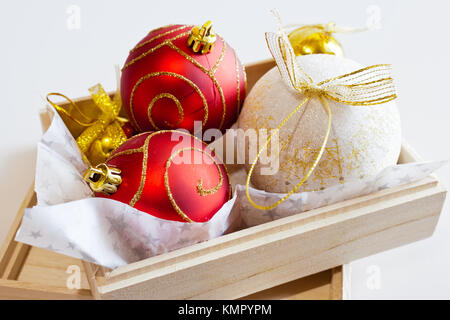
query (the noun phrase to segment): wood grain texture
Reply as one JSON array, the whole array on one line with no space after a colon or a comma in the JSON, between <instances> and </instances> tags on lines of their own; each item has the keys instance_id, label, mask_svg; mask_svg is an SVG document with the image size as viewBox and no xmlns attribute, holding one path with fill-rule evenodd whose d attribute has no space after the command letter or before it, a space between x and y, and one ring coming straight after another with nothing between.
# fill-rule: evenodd
<instances>
[{"instance_id":1,"label":"wood grain texture","mask_svg":"<svg viewBox=\"0 0 450 320\"><path fill-rule=\"evenodd\" d=\"M102 271L101 267L94 264L86 261L82 261L86 275L87 280L90 288L93 299L98 300L102 299L101 298L96 280L96 275L102 276Z\"/></svg>"},{"instance_id":2,"label":"wood grain texture","mask_svg":"<svg viewBox=\"0 0 450 320\"><path fill-rule=\"evenodd\" d=\"M275 67L275 63L273 59L270 59L262 61L246 65L245 67L247 75L247 95L253 87L256 82L267 72L274 67Z\"/></svg>"},{"instance_id":3,"label":"wood grain texture","mask_svg":"<svg viewBox=\"0 0 450 320\"><path fill-rule=\"evenodd\" d=\"M39 283L43 285L48 285L54 287L58 287L67 288L66 284L67 280L70 275L67 270L70 266L79 268L81 281L80 285L80 289L90 289L82 262L78 259L56 253L42 248L32 247L26 260L25 260L23 268L17 280L25 282Z\"/></svg>"},{"instance_id":4,"label":"wood grain texture","mask_svg":"<svg viewBox=\"0 0 450 320\"><path fill-rule=\"evenodd\" d=\"M68 299L73 300L79 300L92 299L92 297L89 290L85 289L75 290L71 290L59 287L45 286L39 283L7 280L0 279L0 300L17 300L17 299L21 300L25 299L30 300L30 299L37 300L64 300Z\"/></svg>"},{"instance_id":5,"label":"wood grain texture","mask_svg":"<svg viewBox=\"0 0 450 320\"><path fill-rule=\"evenodd\" d=\"M430 236L435 227L447 192L434 177L430 177L421 181L339 203L236 232L222 237L156 257L151 258L116 269L100 280L99 289L104 298L175 298L214 299L219 298L234 299L309 275L385 250Z\"/></svg>"},{"instance_id":6,"label":"wood grain texture","mask_svg":"<svg viewBox=\"0 0 450 320\"><path fill-rule=\"evenodd\" d=\"M23 249L18 248L18 243L14 241L15 235L20 224L22 219L23 212L26 208L31 206L36 203L36 197L34 191L34 187L32 186L27 193L12 224L3 244L0 250L0 278L11 278L10 271L5 270L8 268L11 270L11 263L15 264L16 257L23 258ZM15 258L12 258L14 254ZM22 253L18 252L22 251Z\"/></svg>"},{"instance_id":7,"label":"wood grain texture","mask_svg":"<svg viewBox=\"0 0 450 320\"><path fill-rule=\"evenodd\" d=\"M43 249L32 247L28 245L14 241L15 234L20 225L25 208L34 206L36 203L36 196L34 192L34 187L32 186L26 196L11 226L5 242L0 251L0 299L92 299L90 292L88 283L80 260L76 259ZM67 289L66 284L67 277L70 276L66 272L67 268L72 265L76 265L80 267L81 286L79 290L75 290Z\"/></svg>"},{"instance_id":8,"label":"wood grain texture","mask_svg":"<svg viewBox=\"0 0 450 320\"><path fill-rule=\"evenodd\" d=\"M25 263L25 259L26 259L31 248L29 245L21 243L16 242L13 249L8 261L6 264L4 272L2 276L3 279L16 280L18 277Z\"/></svg>"},{"instance_id":9,"label":"wood grain texture","mask_svg":"<svg viewBox=\"0 0 450 320\"><path fill-rule=\"evenodd\" d=\"M34 247L29 247L29 252L25 259L16 261L14 264L19 264L20 261L23 263L20 268L20 273L13 279L4 279L0 280L0 299L93 299L82 263L76 259L43 249ZM77 266L80 273L80 279L81 281L79 289L68 289L66 283L69 276L67 272L69 266ZM12 258L9 263L14 263Z\"/></svg>"},{"instance_id":10,"label":"wood grain texture","mask_svg":"<svg viewBox=\"0 0 450 320\"><path fill-rule=\"evenodd\" d=\"M324 300L329 299L332 295L332 274L332 270L328 270L302 278L268 289L240 298L243 300Z\"/></svg>"},{"instance_id":11,"label":"wood grain texture","mask_svg":"<svg viewBox=\"0 0 450 320\"><path fill-rule=\"evenodd\" d=\"M342 300L343 298L343 267L338 267L331 269L331 280L330 287L331 285L330 292L330 300Z\"/></svg>"}]
</instances>

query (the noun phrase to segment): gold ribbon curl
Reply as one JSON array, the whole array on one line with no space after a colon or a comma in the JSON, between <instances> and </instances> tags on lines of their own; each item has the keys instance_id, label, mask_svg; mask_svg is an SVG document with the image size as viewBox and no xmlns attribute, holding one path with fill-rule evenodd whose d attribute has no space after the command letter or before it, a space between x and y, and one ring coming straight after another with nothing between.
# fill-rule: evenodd
<instances>
[{"instance_id":1,"label":"gold ribbon curl","mask_svg":"<svg viewBox=\"0 0 450 320\"><path fill-rule=\"evenodd\" d=\"M123 124L129 120L118 116L122 105L120 95L117 93L112 100L99 83L89 89L93 101L98 111L98 115L93 118L85 114L76 103L61 93L49 93L46 98L49 103L56 109L59 114L64 115L74 123L84 128L76 139L77 144L83 155L84 160L89 164L96 165L105 161L114 150L127 140L127 137L122 129ZM53 102L49 97L56 96L64 98L69 102L68 107L64 108Z\"/></svg>"},{"instance_id":2,"label":"gold ribbon curl","mask_svg":"<svg viewBox=\"0 0 450 320\"><path fill-rule=\"evenodd\" d=\"M312 173L321 159L329 138L332 120L331 111L326 100L330 100L352 106L366 106L379 105L393 100L397 97L391 73L391 66L386 64L373 65L350 73L316 83L312 79L297 63L293 49L283 29L280 26L278 34L272 33L266 33L266 39L270 52L275 60L281 75L287 86L304 96L303 100L280 124L269 137L259 151L252 163L246 179L246 196L250 203L255 207L262 210L271 210L283 202L299 189ZM268 206L259 205L252 200L249 191L250 179L259 158L272 139L293 115L301 109L310 99L319 99L323 105L328 115L328 123L326 133L319 151L311 167L295 187L282 198L273 204Z\"/></svg>"}]
</instances>

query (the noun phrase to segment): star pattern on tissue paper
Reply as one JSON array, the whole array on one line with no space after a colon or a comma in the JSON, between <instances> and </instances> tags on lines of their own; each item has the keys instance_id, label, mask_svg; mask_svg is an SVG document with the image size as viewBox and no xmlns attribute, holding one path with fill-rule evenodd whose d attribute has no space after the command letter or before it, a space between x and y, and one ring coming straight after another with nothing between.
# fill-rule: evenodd
<instances>
[{"instance_id":1,"label":"star pattern on tissue paper","mask_svg":"<svg viewBox=\"0 0 450 320\"><path fill-rule=\"evenodd\" d=\"M44 248L50 251L56 251L54 252L60 251L58 249L54 248L52 244L50 244L46 247Z\"/></svg>"},{"instance_id":2,"label":"star pattern on tissue paper","mask_svg":"<svg viewBox=\"0 0 450 320\"><path fill-rule=\"evenodd\" d=\"M25 213L24 211L23 217L24 217L31 220L32 218L31 211L29 210L25 210Z\"/></svg>"},{"instance_id":3,"label":"star pattern on tissue paper","mask_svg":"<svg viewBox=\"0 0 450 320\"><path fill-rule=\"evenodd\" d=\"M158 219L158 221L160 228L164 228L164 227L167 223L167 221L162 219Z\"/></svg>"},{"instance_id":4,"label":"star pattern on tissue paper","mask_svg":"<svg viewBox=\"0 0 450 320\"><path fill-rule=\"evenodd\" d=\"M30 236L34 238L34 239L38 239L38 238L42 237L42 235L39 230L35 232L32 231L30 234Z\"/></svg>"},{"instance_id":5,"label":"star pattern on tissue paper","mask_svg":"<svg viewBox=\"0 0 450 320\"><path fill-rule=\"evenodd\" d=\"M413 179L408 175L410 174L407 174L402 177L397 180L402 184L405 184L410 182Z\"/></svg>"},{"instance_id":6,"label":"star pattern on tissue paper","mask_svg":"<svg viewBox=\"0 0 450 320\"><path fill-rule=\"evenodd\" d=\"M40 183L39 184L39 188L44 189L48 191L51 185L51 183L46 179L41 179Z\"/></svg>"},{"instance_id":7,"label":"star pattern on tissue paper","mask_svg":"<svg viewBox=\"0 0 450 320\"><path fill-rule=\"evenodd\" d=\"M80 173L76 171L71 171L70 174L74 180L83 181L84 181Z\"/></svg>"},{"instance_id":8,"label":"star pattern on tissue paper","mask_svg":"<svg viewBox=\"0 0 450 320\"><path fill-rule=\"evenodd\" d=\"M416 168L419 169L422 173L427 174L425 173L429 173L433 170L430 170L430 167L425 163L421 163L423 164L416 164Z\"/></svg>"},{"instance_id":9,"label":"star pattern on tissue paper","mask_svg":"<svg viewBox=\"0 0 450 320\"><path fill-rule=\"evenodd\" d=\"M140 216L144 214L144 212L138 210L128 205L125 205L123 211L125 216L131 214L136 216Z\"/></svg>"},{"instance_id":10,"label":"star pattern on tissue paper","mask_svg":"<svg viewBox=\"0 0 450 320\"><path fill-rule=\"evenodd\" d=\"M125 222L124 215L123 213L121 216L117 218L107 217L106 218L110 224L110 228L108 232L108 234L110 234L115 231L116 233L121 234L123 233L125 229L129 227L129 225Z\"/></svg>"},{"instance_id":11,"label":"star pattern on tissue paper","mask_svg":"<svg viewBox=\"0 0 450 320\"><path fill-rule=\"evenodd\" d=\"M381 176L377 176L376 179L371 182L370 181L365 184L368 185L379 186L385 179L385 178L382 174Z\"/></svg>"},{"instance_id":12,"label":"star pattern on tissue paper","mask_svg":"<svg viewBox=\"0 0 450 320\"><path fill-rule=\"evenodd\" d=\"M64 196L63 195L61 199L63 203L66 203L71 201L74 199Z\"/></svg>"},{"instance_id":13,"label":"star pattern on tissue paper","mask_svg":"<svg viewBox=\"0 0 450 320\"><path fill-rule=\"evenodd\" d=\"M54 149L55 141L51 140L49 141L44 141L44 144L50 149Z\"/></svg>"},{"instance_id":14,"label":"star pattern on tissue paper","mask_svg":"<svg viewBox=\"0 0 450 320\"><path fill-rule=\"evenodd\" d=\"M117 241L113 243L113 249L115 252L119 252L120 250L120 248L118 243Z\"/></svg>"},{"instance_id":15,"label":"star pattern on tissue paper","mask_svg":"<svg viewBox=\"0 0 450 320\"><path fill-rule=\"evenodd\" d=\"M88 261L93 263L97 263L96 259L95 259L90 255L87 253L83 251L79 251L79 253L81 256L83 260Z\"/></svg>"},{"instance_id":16,"label":"star pattern on tissue paper","mask_svg":"<svg viewBox=\"0 0 450 320\"><path fill-rule=\"evenodd\" d=\"M181 238L177 241L177 245L184 245L191 242L190 239L186 238Z\"/></svg>"},{"instance_id":17,"label":"star pattern on tissue paper","mask_svg":"<svg viewBox=\"0 0 450 320\"><path fill-rule=\"evenodd\" d=\"M73 249L71 250L75 250L76 246L75 244L69 241L67 247L68 248Z\"/></svg>"},{"instance_id":18,"label":"star pattern on tissue paper","mask_svg":"<svg viewBox=\"0 0 450 320\"><path fill-rule=\"evenodd\" d=\"M160 239L156 237L153 237L153 236L152 232L150 232L144 236L149 242L156 242L160 241Z\"/></svg>"},{"instance_id":19,"label":"star pattern on tissue paper","mask_svg":"<svg viewBox=\"0 0 450 320\"><path fill-rule=\"evenodd\" d=\"M68 160L71 164L77 164L79 161L79 157L78 157L74 155L69 155Z\"/></svg>"},{"instance_id":20,"label":"star pattern on tissue paper","mask_svg":"<svg viewBox=\"0 0 450 320\"><path fill-rule=\"evenodd\" d=\"M40 163L40 165L44 168L50 168L51 166L51 162L47 160L42 160Z\"/></svg>"},{"instance_id":21,"label":"star pattern on tissue paper","mask_svg":"<svg viewBox=\"0 0 450 320\"><path fill-rule=\"evenodd\" d=\"M389 184L387 183L384 184L379 186L378 190L383 190L389 188Z\"/></svg>"},{"instance_id":22,"label":"star pattern on tissue paper","mask_svg":"<svg viewBox=\"0 0 450 320\"><path fill-rule=\"evenodd\" d=\"M281 214L278 213L276 209L272 209L267 211L262 215L268 218L273 221L274 220L275 220L281 217Z\"/></svg>"},{"instance_id":23,"label":"star pattern on tissue paper","mask_svg":"<svg viewBox=\"0 0 450 320\"><path fill-rule=\"evenodd\" d=\"M136 246L133 248L132 249L135 255L140 259L144 259L148 257L148 253L150 250L142 244L138 244L140 245Z\"/></svg>"},{"instance_id":24,"label":"star pattern on tissue paper","mask_svg":"<svg viewBox=\"0 0 450 320\"><path fill-rule=\"evenodd\" d=\"M180 231L185 232L189 232L192 228L190 223L183 223L183 224L180 229Z\"/></svg>"}]
</instances>

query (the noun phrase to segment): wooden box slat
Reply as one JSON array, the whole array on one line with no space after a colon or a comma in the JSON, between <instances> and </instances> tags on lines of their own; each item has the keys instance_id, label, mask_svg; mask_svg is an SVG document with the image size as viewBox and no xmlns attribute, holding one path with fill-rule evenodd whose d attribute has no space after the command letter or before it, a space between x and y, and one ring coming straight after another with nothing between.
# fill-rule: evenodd
<instances>
[{"instance_id":1,"label":"wooden box slat","mask_svg":"<svg viewBox=\"0 0 450 320\"><path fill-rule=\"evenodd\" d=\"M13 239L21 220L23 209L34 204L35 200L32 189L26 197L0 253L0 297L87 299L117 299L295 299L299 298L318 299L341 299L344 291L344 271L341 265L366 256L430 236L435 229L447 192L434 174L423 180L334 204L232 233L218 238L130 264L108 272L97 266L44 250L17 243ZM272 60L246 66L248 91L262 75L275 65ZM82 284L80 290L70 290L65 287L66 276L65 271L70 264L77 264L82 270ZM422 159L404 142L398 163L414 162ZM43 128L47 127L50 120L47 114L42 114ZM83 104L89 103L88 98L76 99Z\"/></svg>"},{"instance_id":2,"label":"wooden box slat","mask_svg":"<svg viewBox=\"0 0 450 320\"><path fill-rule=\"evenodd\" d=\"M430 236L433 232L439 217L445 197L446 191L435 177L431 176L421 181L381 191L261 225L229 234L216 239L151 258L119 268L97 279L99 293L105 298L175 298L186 297L198 299L207 298L238 298L346 263L356 259ZM411 157L405 147L402 152L409 154L402 157Z\"/></svg>"},{"instance_id":3,"label":"wooden box slat","mask_svg":"<svg viewBox=\"0 0 450 320\"><path fill-rule=\"evenodd\" d=\"M10 242L4 244L2 251L8 248L15 248L22 246L27 248L27 254L23 256L4 255L0 258L0 262L5 265L20 265L18 273L15 277L10 276L6 278L6 272L0 278L0 299L91 299L98 298L91 291L85 271L85 267L91 268L96 266L84 263L80 260L42 249L15 242L12 237ZM342 288L339 281L342 272L340 267L322 272L319 276L314 275L303 280L289 285L289 294L293 293L291 298L316 299L342 299ZM67 268L75 264L81 268L81 288L77 290L67 288L65 283L69 275L65 273ZM276 288L275 294L271 297L269 289L264 292L264 299L277 299L283 289ZM35 199L31 200L26 208L35 205ZM22 216L23 212L19 212L18 216ZM16 229L10 234L15 234Z\"/></svg>"},{"instance_id":4,"label":"wooden box slat","mask_svg":"<svg viewBox=\"0 0 450 320\"><path fill-rule=\"evenodd\" d=\"M14 241L14 237L21 222L24 209L36 205L36 198L32 187L30 188L12 225L3 245L0 250L0 299L92 299L92 295L82 263L80 260L66 256L50 251ZM81 275L80 273L81 280L80 289L67 289L66 282L69 275L66 272L67 268L73 265L80 267Z\"/></svg>"},{"instance_id":5,"label":"wooden box slat","mask_svg":"<svg viewBox=\"0 0 450 320\"><path fill-rule=\"evenodd\" d=\"M342 299L341 290L333 290L332 287L332 277L333 273L328 270L302 278L268 289L243 297L239 299L246 300L310 300L314 299L323 300L328 299L337 300ZM336 291L339 296L335 296Z\"/></svg>"}]
</instances>

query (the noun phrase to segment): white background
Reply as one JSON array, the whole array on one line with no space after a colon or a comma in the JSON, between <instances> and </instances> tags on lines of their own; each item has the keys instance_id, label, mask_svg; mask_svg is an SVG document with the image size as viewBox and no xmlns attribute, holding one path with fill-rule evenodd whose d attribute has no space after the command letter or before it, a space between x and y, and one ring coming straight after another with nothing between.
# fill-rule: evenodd
<instances>
[{"instance_id":1,"label":"white background","mask_svg":"<svg viewBox=\"0 0 450 320\"><path fill-rule=\"evenodd\" d=\"M1 122L0 127L0 242L4 238L25 194L33 181L36 143L41 134L38 111L43 106L46 93L53 91L61 92L71 97L88 96L87 88L99 82L108 90L115 90L114 64L123 64L130 49L153 28L172 23L200 24L211 18L215 28L237 51L242 61L247 63L270 57L264 41L264 32L274 30L276 24L268 11L276 5L286 23L312 23L335 21L338 25L363 27L381 17L382 29L363 33L337 36L344 47L346 56L367 65L378 63L392 63L399 95L398 103L402 117L404 138L426 159L435 160L450 158L448 139L450 131L450 91L448 87L450 74L450 43L448 36L449 3L445 1L378 1L374 0L330 1L237 1L233 0L213 1L173 1L76 1L2 1L0 12L0 38L2 43L0 53ZM357 261L352 264L352 297L361 299L450 298L450 251L448 247L450 236L450 216L446 205L433 238ZM73 6L80 9L80 26L73 30ZM440 170L439 175L448 186L450 179L450 165Z\"/></svg>"}]
</instances>

